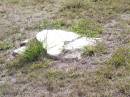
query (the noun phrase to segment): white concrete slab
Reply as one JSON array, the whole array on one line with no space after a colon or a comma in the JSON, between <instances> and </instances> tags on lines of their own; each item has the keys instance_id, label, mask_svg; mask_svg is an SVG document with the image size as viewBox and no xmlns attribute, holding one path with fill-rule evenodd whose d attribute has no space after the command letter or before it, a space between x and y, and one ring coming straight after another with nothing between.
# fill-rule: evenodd
<instances>
[{"instance_id":1,"label":"white concrete slab","mask_svg":"<svg viewBox=\"0 0 130 97\"><path fill-rule=\"evenodd\" d=\"M73 32L69 32L61 30L57 30L53 29L55 30L44 30L38 33L37 32L36 39L39 41L43 43L44 47L46 47L47 51L48 54L50 55L57 56L62 53L63 50L68 50L73 51L77 49L81 49L85 46L91 45L95 45L97 40L100 40L100 38L90 38L82 37L79 35ZM26 47L27 46L24 46L22 47L15 50L14 49L14 53L22 54L25 51Z\"/></svg>"}]
</instances>

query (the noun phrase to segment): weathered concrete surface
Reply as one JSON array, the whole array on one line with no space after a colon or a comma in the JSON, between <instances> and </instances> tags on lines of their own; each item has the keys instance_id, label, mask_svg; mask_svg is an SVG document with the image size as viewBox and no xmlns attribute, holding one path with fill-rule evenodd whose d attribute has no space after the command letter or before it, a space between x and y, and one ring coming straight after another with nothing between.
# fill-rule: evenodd
<instances>
[{"instance_id":1,"label":"weathered concrete surface","mask_svg":"<svg viewBox=\"0 0 130 97\"><path fill-rule=\"evenodd\" d=\"M95 38L90 38L82 37L79 35L73 32L69 32L61 30L44 30L40 32L36 35L37 41L38 39L41 43L42 41L45 46L46 44L48 54L55 56L61 54L63 50L74 50L83 48L85 46L89 45L93 45L97 42L95 41L99 39Z\"/></svg>"}]
</instances>

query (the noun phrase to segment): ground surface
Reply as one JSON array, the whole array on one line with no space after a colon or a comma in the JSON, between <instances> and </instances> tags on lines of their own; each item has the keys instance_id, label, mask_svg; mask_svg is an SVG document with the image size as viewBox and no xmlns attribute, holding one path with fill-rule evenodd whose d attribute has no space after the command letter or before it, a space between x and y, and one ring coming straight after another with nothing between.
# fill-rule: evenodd
<instances>
[{"instance_id":1,"label":"ground surface","mask_svg":"<svg viewBox=\"0 0 130 97\"><path fill-rule=\"evenodd\" d=\"M117 69L107 66L106 62L112 55L117 49L121 47L130 48L130 42L129 44L130 34L130 1L128 0L121 1L121 0L109 0L107 1L103 0L91 0L87 7L83 7L82 3L75 3L79 0L73 0L64 4L62 0L4 0L0 0L0 53L0 97L130 97L130 84L129 79L130 77L129 68L123 66ZM107 48L107 53L103 54L95 54L92 56L83 56L83 58L79 60L75 59L66 60L63 58L57 60L47 59L40 58L38 61L32 63L26 64L22 67L17 69L14 68L10 70L5 65L9 64L12 59L11 53L15 48L19 47L20 42L23 40L34 37L37 32L42 29L38 27L40 27L41 21L50 20L61 20L66 23L67 27L75 21L83 18L92 19L101 24L103 28L103 31L100 37L101 37ZM112 2L111 6L108 6L108 2ZM49 64L45 62L49 60ZM129 66L130 63L126 64ZM130 58L127 59L130 60Z\"/></svg>"}]
</instances>

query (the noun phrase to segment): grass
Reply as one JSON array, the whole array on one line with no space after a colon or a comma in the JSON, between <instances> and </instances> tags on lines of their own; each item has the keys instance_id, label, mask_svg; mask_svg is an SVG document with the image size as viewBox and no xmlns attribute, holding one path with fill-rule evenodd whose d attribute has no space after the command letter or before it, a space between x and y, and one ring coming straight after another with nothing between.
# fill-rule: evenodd
<instances>
[{"instance_id":1,"label":"grass","mask_svg":"<svg viewBox=\"0 0 130 97\"><path fill-rule=\"evenodd\" d=\"M30 66L31 71L32 70L35 70L44 68L48 68L50 63L50 61L46 59L44 62L40 63L35 63Z\"/></svg>"},{"instance_id":2,"label":"grass","mask_svg":"<svg viewBox=\"0 0 130 97\"><path fill-rule=\"evenodd\" d=\"M73 90L73 92L70 92L69 97L75 96L76 95L83 96L98 97L113 97L113 95L116 95L121 93L122 97L127 97L129 94L130 85L129 84L130 69L126 67L130 67L129 66L128 64L120 66L122 67L120 68L114 68L116 67L112 64L108 64L107 61L101 68L94 71L89 72L89 71L77 69L70 69L67 71L57 69L59 68L48 67L48 65L46 69L46 66L43 64L35 64L30 67L32 67L32 71L27 73L29 80L39 83L40 81L40 86L42 86L43 85L48 91L52 93L53 92L57 93L62 89L66 88L70 90L70 91ZM116 53L120 52L120 54L124 54L123 55L128 53L127 50L126 48L118 48L122 50L120 51L117 50L113 55ZM127 52L127 53L124 53L124 51ZM103 45L102 42L101 44ZM113 58L112 56L111 58Z\"/></svg>"},{"instance_id":3,"label":"grass","mask_svg":"<svg viewBox=\"0 0 130 97\"><path fill-rule=\"evenodd\" d=\"M90 37L99 37L101 34L103 30L101 25L95 21L90 19L81 19L74 21L70 23L68 23L63 20L55 20L49 21L45 20L42 22L40 24L39 28L40 30L45 29L61 29L65 30L64 29L72 31L77 33L83 36Z\"/></svg>"},{"instance_id":4,"label":"grass","mask_svg":"<svg viewBox=\"0 0 130 97\"><path fill-rule=\"evenodd\" d=\"M63 80L66 75L66 73L60 70L48 67L49 68L43 67L45 68L41 67L43 68L35 69L32 71L28 73L28 78L32 80L38 80L36 81L44 79L50 81Z\"/></svg>"},{"instance_id":5,"label":"grass","mask_svg":"<svg viewBox=\"0 0 130 97\"><path fill-rule=\"evenodd\" d=\"M45 77L49 80L51 80L62 79L64 76L63 72L56 69L50 69L46 72Z\"/></svg>"},{"instance_id":6,"label":"grass","mask_svg":"<svg viewBox=\"0 0 130 97\"><path fill-rule=\"evenodd\" d=\"M34 61L38 59L38 58L41 54L46 55L47 53L46 48L43 48L43 43L41 43L35 39L34 40L30 42L26 50L23 55L24 60L28 62Z\"/></svg>"},{"instance_id":7,"label":"grass","mask_svg":"<svg viewBox=\"0 0 130 97\"><path fill-rule=\"evenodd\" d=\"M45 29L63 29L66 25L64 21L60 20L51 20L53 21L44 20L44 21L40 23L39 28L40 30Z\"/></svg>"},{"instance_id":8,"label":"grass","mask_svg":"<svg viewBox=\"0 0 130 97\"><path fill-rule=\"evenodd\" d=\"M126 96L130 95L130 91L129 93L130 89L129 81L130 71L130 61L129 48L125 47L120 47L122 48L118 48L113 54L109 60L110 61L108 61L97 71L96 72L96 76L99 77L104 80L108 80L106 81L111 83L109 83L109 87L113 88L110 90L114 90L114 93L121 94L122 96L123 97L128 97ZM106 85L105 84L105 89L107 89Z\"/></svg>"},{"instance_id":9,"label":"grass","mask_svg":"<svg viewBox=\"0 0 130 97\"><path fill-rule=\"evenodd\" d=\"M110 18L119 14L119 13L130 12L129 10L130 8L129 3L130 5L130 1L126 0L106 0L108 1L104 0L81 0L83 1L79 0L64 0L63 3L63 7L61 11L62 12L68 12L66 11L73 13L71 14L75 13L79 13L77 14L79 15L83 18L89 17L92 18L97 21L102 22L100 23L104 22ZM71 18L74 19L75 18L76 20L77 15L76 17L76 14L74 18Z\"/></svg>"},{"instance_id":10,"label":"grass","mask_svg":"<svg viewBox=\"0 0 130 97\"><path fill-rule=\"evenodd\" d=\"M105 44L100 42L99 42L94 46L87 46L83 48L83 57L84 55L87 56L85 55L90 56L97 55L106 54L107 52L107 48Z\"/></svg>"},{"instance_id":11,"label":"grass","mask_svg":"<svg viewBox=\"0 0 130 97\"><path fill-rule=\"evenodd\" d=\"M109 64L114 66L116 68L124 66L129 66L130 64L130 53L129 55L130 49L128 48L120 47L122 48L117 49L117 51L113 54L111 58L108 62Z\"/></svg>"},{"instance_id":12,"label":"grass","mask_svg":"<svg viewBox=\"0 0 130 97\"><path fill-rule=\"evenodd\" d=\"M95 20L87 19L80 19L82 20L78 20L76 23L72 24L72 27L70 29L75 32L83 36L90 37L97 37L101 34L103 30L100 24L94 21Z\"/></svg>"},{"instance_id":13,"label":"grass","mask_svg":"<svg viewBox=\"0 0 130 97\"><path fill-rule=\"evenodd\" d=\"M99 75L102 75L106 78L112 80L116 80L125 78L130 75L130 57L129 50L130 52L129 48L125 47L120 47L122 48L118 48L113 54L110 59L106 62L105 61L106 66L105 64L102 69L97 72L100 72Z\"/></svg>"},{"instance_id":14,"label":"grass","mask_svg":"<svg viewBox=\"0 0 130 97\"><path fill-rule=\"evenodd\" d=\"M88 47L84 47L83 51L83 55L93 56L95 54L96 50L97 49L93 46L86 46Z\"/></svg>"}]
</instances>

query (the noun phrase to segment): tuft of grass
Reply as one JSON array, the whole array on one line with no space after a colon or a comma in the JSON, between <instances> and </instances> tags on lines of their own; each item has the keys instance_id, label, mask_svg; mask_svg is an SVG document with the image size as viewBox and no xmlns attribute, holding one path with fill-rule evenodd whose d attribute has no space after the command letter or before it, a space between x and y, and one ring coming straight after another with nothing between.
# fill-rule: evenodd
<instances>
[{"instance_id":1,"label":"tuft of grass","mask_svg":"<svg viewBox=\"0 0 130 97\"><path fill-rule=\"evenodd\" d=\"M34 39L30 41L27 47L27 48L23 54L18 56L17 57L14 61L7 66L7 67L12 68L18 68L22 66L31 62L33 62L37 60L38 60L38 58L42 56L46 57L47 55L47 51L45 47L44 49L43 43L42 43L35 39Z\"/></svg>"},{"instance_id":2,"label":"tuft of grass","mask_svg":"<svg viewBox=\"0 0 130 97\"><path fill-rule=\"evenodd\" d=\"M107 48L105 44L100 42L99 42L94 46L87 46L83 48L83 55L92 56L96 54L106 54L107 52Z\"/></svg>"},{"instance_id":3,"label":"tuft of grass","mask_svg":"<svg viewBox=\"0 0 130 97\"><path fill-rule=\"evenodd\" d=\"M72 24L72 25L71 29L70 27L71 31L73 31L81 35L88 37L97 37L101 34L103 30L100 24L90 19L81 19L76 22L77 23Z\"/></svg>"},{"instance_id":4,"label":"tuft of grass","mask_svg":"<svg viewBox=\"0 0 130 97\"><path fill-rule=\"evenodd\" d=\"M46 55L47 53L46 48L43 48L43 43L39 42L39 41L35 39L31 41L30 42L26 50L23 55L22 55L25 61L29 62L37 60L39 56L43 55L41 54Z\"/></svg>"},{"instance_id":5,"label":"tuft of grass","mask_svg":"<svg viewBox=\"0 0 130 97\"><path fill-rule=\"evenodd\" d=\"M112 65L116 68L124 66L126 66L130 65L130 49L128 48L122 47L116 50L116 51L112 56L108 62L108 64Z\"/></svg>"},{"instance_id":6,"label":"tuft of grass","mask_svg":"<svg viewBox=\"0 0 130 97\"><path fill-rule=\"evenodd\" d=\"M87 46L85 47L84 47L83 51L83 55L92 56L95 54L96 50L97 49L93 46Z\"/></svg>"},{"instance_id":7,"label":"tuft of grass","mask_svg":"<svg viewBox=\"0 0 130 97\"><path fill-rule=\"evenodd\" d=\"M46 20L42 22L41 21L39 28L40 30L45 29L63 29L65 26L66 25L64 21L58 20L54 20L50 21Z\"/></svg>"}]
</instances>

